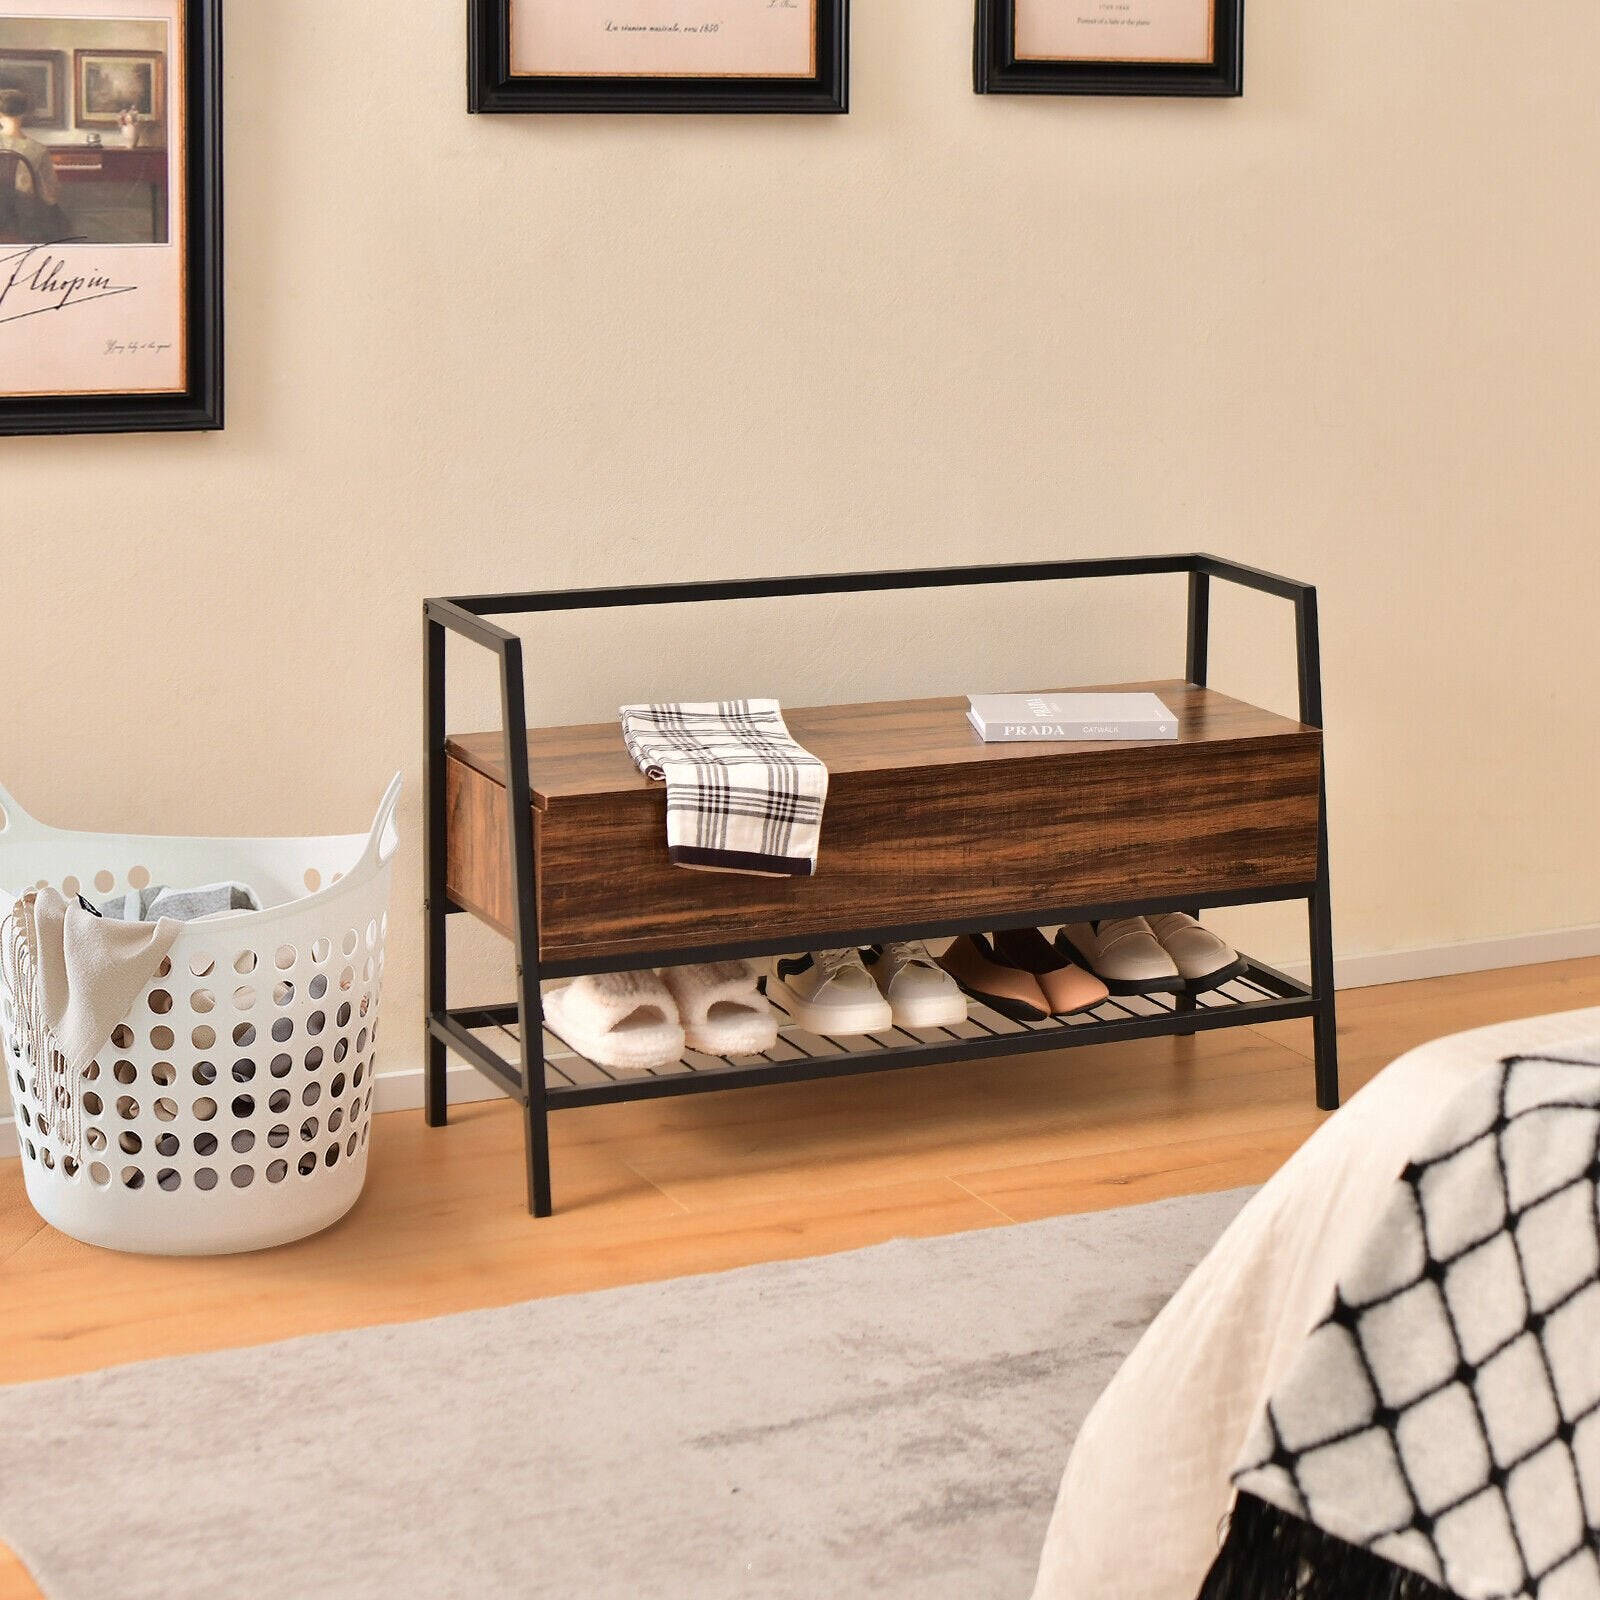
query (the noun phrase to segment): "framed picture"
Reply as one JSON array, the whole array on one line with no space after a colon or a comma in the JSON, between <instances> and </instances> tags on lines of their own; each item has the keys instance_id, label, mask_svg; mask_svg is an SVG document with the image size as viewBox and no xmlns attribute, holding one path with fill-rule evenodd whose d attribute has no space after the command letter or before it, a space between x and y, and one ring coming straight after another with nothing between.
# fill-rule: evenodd
<instances>
[{"instance_id":1,"label":"framed picture","mask_svg":"<svg viewBox=\"0 0 1600 1600\"><path fill-rule=\"evenodd\" d=\"M62 128L66 125L65 54L58 50L35 50L0 48L0 90L20 91L28 98L29 108L23 119L24 128Z\"/></svg>"},{"instance_id":2,"label":"framed picture","mask_svg":"<svg viewBox=\"0 0 1600 1600\"><path fill-rule=\"evenodd\" d=\"M977 0L974 74L977 93L1215 96L1242 95L1243 0Z\"/></svg>"},{"instance_id":3,"label":"framed picture","mask_svg":"<svg viewBox=\"0 0 1600 1600\"><path fill-rule=\"evenodd\" d=\"M682 0L610 0L603 8L588 0L469 0L469 110L476 112L757 112L844 113L847 109L848 0L701 0L686 9Z\"/></svg>"},{"instance_id":4,"label":"framed picture","mask_svg":"<svg viewBox=\"0 0 1600 1600\"><path fill-rule=\"evenodd\" d=\"M165 53L129 50L79 49L75 51L74 98L76 124L82 128L116 126L127 113L147 121L161 121L165 112Z\"/></svg>"},{"instance_id":5,"label":"framed picture","mask_svg":"<svg viewBox=\"0 0 1600 1600\"><path fill-rule=\"evenodd\" d=\"M63 128L36 130L29 117L38 88L0 88L0 435L213 429L222 427L221 0L0 0L0 62L57 51L72 58L73 83Z\"/></svg>"}]
</instances>

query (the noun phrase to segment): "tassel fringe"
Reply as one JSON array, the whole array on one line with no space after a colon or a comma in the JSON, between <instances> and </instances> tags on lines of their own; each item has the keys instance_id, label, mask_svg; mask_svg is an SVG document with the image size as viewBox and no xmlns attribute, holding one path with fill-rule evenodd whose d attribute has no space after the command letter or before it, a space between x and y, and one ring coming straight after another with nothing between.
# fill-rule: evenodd
<instances>
[{"instance_id":1,"label":"tassel fringe","mask_svg":"<svg viewBox=\"0 0 1600 1600\"><path fill-rule=\"evenodd\" d=\"M1226 1537L1197 1600L1452 1600L1452 1596L1433 1582L1344 1541L1249 1494L1240 1494L1229 1519Z\"/></svg>"}]
</instances>

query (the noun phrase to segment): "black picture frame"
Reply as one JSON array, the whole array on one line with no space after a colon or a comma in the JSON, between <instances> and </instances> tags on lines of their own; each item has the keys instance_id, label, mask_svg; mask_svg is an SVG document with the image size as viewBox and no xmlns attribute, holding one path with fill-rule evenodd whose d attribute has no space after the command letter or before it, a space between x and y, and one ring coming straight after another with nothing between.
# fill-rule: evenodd
<instances>
[{"instance_id":1,"label":"black picture frame","mask_svg":"<svg viewBox=\"0 0 1600 1600\"><path fill-rule=\"evenodd\" d=\"M223 300L222 0L181 0L183 21L184 97L181 111L183 131L185 251L182 321L185 339L185 388L161 393L93 393L0 397L0 435L98 434L214 430L224 427Z\"/></svg>"},{"instance_id":2,"label":"black picture frame","mask_svg":"<svg viewBox=\"0 0 1600 1600\"><path fill-rule=\"evenodd\" d=\"M1211 63L1018 60L1014 47L1017 0L976 0L974 87L976 93L1137 96L1239 97L1243 91L1243 0L1210 0L1214 8L1214 55Z\"/></svg>"},{"instance_id":3,"label":"black picture frame","mask_svg":"<svg viewBox=\"0 0 1600 1600\"><path fill-rule=\"evenodd\" d=\"M809 78L757 78L609 76L537 76L512 73L510 0L468 0L468 110L473 113L762 113L845 114L848 109L849 0L817 0L816 74Z\"/></svg>"}]
</instances>

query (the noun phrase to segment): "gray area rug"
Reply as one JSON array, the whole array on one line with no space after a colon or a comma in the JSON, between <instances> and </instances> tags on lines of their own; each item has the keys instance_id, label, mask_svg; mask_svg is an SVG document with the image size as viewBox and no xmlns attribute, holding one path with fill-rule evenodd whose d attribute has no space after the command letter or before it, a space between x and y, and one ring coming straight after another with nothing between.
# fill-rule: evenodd
<instances>
[{"instance_id":1,"label":"gray area rug","mask_svg":"<svg viewBox=\"0 0 1600 1600\"><path fill-rule=\"evenodd\" d=\"M0 1532L54 1600L393 1600L746 1600L1026 1600L1067 1449L1084 1414L1139 1334L1249 1196L1236 1191L479 1312L125 1368L0 1391Z\"/></svg>"}]
</instances>

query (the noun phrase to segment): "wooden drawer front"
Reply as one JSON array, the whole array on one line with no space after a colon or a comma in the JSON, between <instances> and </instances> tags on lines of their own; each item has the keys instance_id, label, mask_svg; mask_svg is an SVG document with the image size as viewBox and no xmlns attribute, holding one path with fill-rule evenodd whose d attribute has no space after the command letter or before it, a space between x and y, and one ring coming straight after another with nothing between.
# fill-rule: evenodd
<instances>
[{"instance_id":1,"label":"wooden drawer front","mask_svg":"<svg viewBox=\"0 0 1600 1600\"><path fill-rule=\"evenodd\" d=\"M685 870L666 859L664 788L553 799L537 819L542 959L574 960L794 933L796 949L826 931L916 924L1166 896L1245 893L1308 883L1316 873L1321 734L1309 731L1269 739L1067 753L1007 764L1000 782L992 765L974 764L835 775L827 804L817 876L788 880ZM453 899L509 932L514 906L503 786L453 757L447 762L448 882Z\"/></svg>"}]
</instances>

